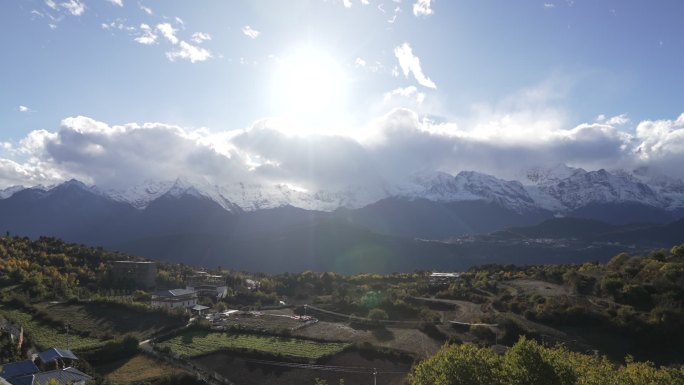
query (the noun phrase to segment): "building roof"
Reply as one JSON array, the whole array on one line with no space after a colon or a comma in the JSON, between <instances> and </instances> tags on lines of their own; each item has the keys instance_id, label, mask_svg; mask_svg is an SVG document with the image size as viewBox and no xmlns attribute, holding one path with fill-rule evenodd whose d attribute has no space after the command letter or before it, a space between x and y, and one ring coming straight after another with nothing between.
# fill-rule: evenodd
<instances>
[{"instance_id":1,"label":"building roof","mask_svg":"<svg viewBox=\"0 0 684 385\"><path fill-rule=\"evenodd\" d=\"M209 309L209 307L197 304L190 309L196 311L200 311L204 310Z\"/></svg>"},{"instance_id":2,"label":"building roof","mask_svg":"<svg viewBox=\"0 0 684 385\"><path fill-rule=\"evenodd\" d=\"M121 264L156 264L156 262L152 261L132 261L124 260L120 260L118 261L112 261L112 263Z\"/></svg>"},{"instance_id":3,"label":"building roof","mask_svg":"<svg viewBox=\"0 0 684 385\"><path fill-rule=\"evenodd\" d=\"M435 272L431 273L430 277L439 278L459 278L460 274L461 273L451 272Z\"/></svg>"},{"instance_id":4,"label":"building roof","mask_svg":"<svg viewBox=\"0 0 684 385\"><path fill-rule=\"evenodd\" d=\"M23 360L25 361L20 361L6 364L2 366L2 370L0 372L0 377L5 379L9 379L14 377L37 373L39 370L37 366L30 360Z\"/></svg>"},{"instance_id":5,"label":"building roof","mask_svg":"<svg viewBox=\"0 0 684 385\"><path fill-rule=\"evenodd\" d=\"M195 293L195 291L194 290L182 289L173 289L171 290L166 290L153 293L154 296L165 297L174 297L190 295Z\"/></svg>"},{"instance_id":6,"label":"building roof","mask_svg":"<svg viewBox=\"0 0 684 385\"><path fill-rule=\"evenodd\" d=\"M55 348L51 348L38 354L38 356L43 363L49 363L54 361L58 359L65 359L78 360L78 357L73 354L70 350Z\"/></svg>"},{"instance_id":7,"label":"building roof","mask_svg":"<svg viewBox=\"0 0 684 385\"><path fill-rule=\"evenodd\" d=\"M14 378L9 381L13 385L42 385L46 384L52 379L56 380L59 385L63 385L72 384L81 381L87 381L93 378L92 377L72 367L68 367L68 368L36 373L37 374L28 375Z\"/></svg>"}]
</instances>

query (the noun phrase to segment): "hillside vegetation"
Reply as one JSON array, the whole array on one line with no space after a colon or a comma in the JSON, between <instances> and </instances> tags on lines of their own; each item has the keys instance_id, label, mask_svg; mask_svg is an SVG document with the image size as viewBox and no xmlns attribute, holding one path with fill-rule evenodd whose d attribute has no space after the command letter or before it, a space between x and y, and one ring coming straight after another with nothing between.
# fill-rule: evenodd
<instances>
[{"instance_id":1,"label":"hillside vegetation","mask_svg":"<svg viewBox=\"0 0 684 385\"><path fill-rule=\"evenodd\" d=\"M203 299L202 303L219 312L228 308L244 310L244 315L233 317L211 332L207 323L184 330L190 315L184 310L167 311L149 306L150 293L137 289L132 282L113 278L107 271L108 261L136 258L49 238L0 237L0 316L23 328L27 343L20 349L0 332L0 361L7 362L25 357L29 347L39 348L70 345L92 364L105 365L112 360L126 359L137 353L137 341L178 328L174 335L156 343L157 352L173 359L201 356L209 363L222 354L265 354L283 360L317 359L337 354L352 345L386 349L421 360L409 377L413 384L470 384L468 378L499 378L491 384L680 384L684 350L684 245L640 255L617 254L605 264L485 265L440 278L426 271L380 274L345 275L310 271L274 275L217 269L203 269L223 276L229 291L225 300ZM158 287L183 287L184 279L197 268L184 265L159 262ZM315 316L319 321L300 328L297 315Z\"/></svg>"}]
</instances>

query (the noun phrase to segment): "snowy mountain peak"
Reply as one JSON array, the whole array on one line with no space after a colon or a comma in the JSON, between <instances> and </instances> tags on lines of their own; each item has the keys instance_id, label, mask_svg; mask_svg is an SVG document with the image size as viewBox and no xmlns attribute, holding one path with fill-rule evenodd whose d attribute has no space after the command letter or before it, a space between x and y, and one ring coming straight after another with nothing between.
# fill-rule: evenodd
<instances>
[{"instance_id":1,"label":"snowy mountain peak","mask_svg":"<svg viewBox=\"0 0 684 385\"><path fill-rule=\"evenodd\" d=\"M591 203L611 203L636 202L662 208L665 204L665 200L646 184L637 179L633 174L621 171L617 172L609 172L604 169L593 171L586 171L580 168L555 168L554 170L546 171L535 170L528 174L528 180L534 183L527 190L538 190L537 196L544 199L551 197L567 209L575 209ZM543 197L544 193L549 197Z\"/></svg>"},{"instance_id":2,"label":"snowy mountain peak","mask_svg":"<svg viewBox=\"0 0 684 385\"><path fill-rule=\"evenodd\" d=\"M287 183L266 184L237 182L221 185L213 184L200 178L181 177L168 181L149 181L123 189L102 190L95 186L88 186L76 180L71 180L56 186L31 188L48 193L75 188L90 192L143 209L155 200L163 196L176 198L190 196L212 200L230 212L251 211L288 206L320 211L332 211L342 208L354 209L363 207L386 198L397 197L412 199L425 199L437 202L482 201L493 202L519 213L546 210L562 215L591 204L620 203L637 203L671 211L684 210L684 181L660 175L653 175L644 170L632 172L621 170L604 170L588 171L563 165L557 165L550 168L538 168L527 171L522 178L522 182L502 179L475 171L461 171L456 176L443 172L423 172L412 174L402 182L389 185L378 183L370 186L352 185L329 189L315 189ZM0 190L0 199L6 199L24 188L19 185Z\"/></svg>"},{"instance_id":3,"label":"snowy mountain peak","mask_svg":"<svg viewBox=\"0 0 684 385\"><path fill-rule=\"evenodd\" d=\"M5 199L10 197L15 193L19 191L21 191L25 189L25 187L21 185L17 185L15 186L11 186L4 189L0 189L0 199Z\"/></svg>"},{"instance_id":4,"label":"snowy mountain peak","mask_svg":"<svg viewBox=\"0 0 684 385\"><path fill-rule=\"evenodd\" d=\"M564 164L557 164L548 168L535 168L526 170L523 180L541 185L555 183L555 182L569 177L576 173L582 173L587 172L580 168L576 168L570 167Z\"/></svg>"}]
</instances>

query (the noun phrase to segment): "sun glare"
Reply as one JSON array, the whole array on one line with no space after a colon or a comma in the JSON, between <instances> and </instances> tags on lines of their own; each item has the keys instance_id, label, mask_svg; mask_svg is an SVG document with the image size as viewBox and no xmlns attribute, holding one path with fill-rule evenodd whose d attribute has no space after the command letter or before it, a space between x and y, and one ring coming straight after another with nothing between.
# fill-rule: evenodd
<instances>
[{"instance_id":1,"label":"sun glare","mask_svg":"<svg viewBox=\"0 0 684 385\"><path fill-rule=\"evenodd\" d=\"M344 70L331 55L323 51L312 48L306 48L294 51L278 61L271 90L275 110L283 117L290 121L289 125L297 127L293 130L295 134L321 133L330 133L330 127L334 126L340 119L345 112L347 78Z\"/></svg>"}]
</instances>

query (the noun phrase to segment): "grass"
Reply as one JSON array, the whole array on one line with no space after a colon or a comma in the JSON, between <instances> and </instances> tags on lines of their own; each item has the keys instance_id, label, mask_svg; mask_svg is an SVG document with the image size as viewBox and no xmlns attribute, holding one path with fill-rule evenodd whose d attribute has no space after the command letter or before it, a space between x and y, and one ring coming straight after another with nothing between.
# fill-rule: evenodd
<instances>
[{"instance_id":1,"label":"grass","mask_svg":"<svg viewBox=\"0 0 684 385\"><path fill-rule=\"evenodd\" d=\"M189 330L159 344L162 347L167 346L175 353L187 357L192 357L216 351L222 349L246 349L275 354L312 359L317 359L324 356L340 352L351 344L347 343L329 342L320 342L302 339L248 334L237 334L214 332L199 330Z\"/></svg>"},{"instance_id":2,"label":"grass","mask_svg":"<svg viewBox=\"0 0 684 385\"><path fill-rule=\"evenodd\" d=\"M149 380L169 375L174 375L184 373L184 371L144 355L137 355L128 359L97 367L97 371L103 374L104 378L113 384L127 384Z\"/></svg>"},{"instance_id":3,"label":"grass","mask_svg":"<svg viewBox=\"0 0 684 385\"><path fill-rule=\"evenodd\" d=\"M84 337L70 333L67 337L66 330L59 330L52 326L44 324L37 320L30 314L20 310L8 308L0 304L0 314L20 325L29 336L32 342L42 349L53 347L68 348L74 350L96 347L104 342L95 338Z\"/></svg>"},{"instance_id":4,"label":"grass","mask_svg":"<svg viewBox=\"0 0 684 385\"><path fill-rule=\"evenodd\" d=\"M90 303L46 303L35 306L50 314L50 317L68 324L75 329L103 339L113 338L129 333L134 335L141 340L145 339L153 334L168 328L182 326L183 322L162 313L150 312L143 312L133 309L117 306L110 304L94 302Z\"/></svg>"}]
</instances>

